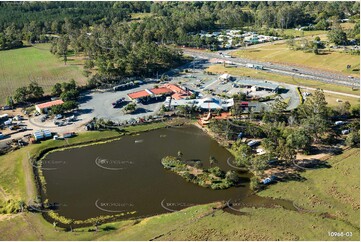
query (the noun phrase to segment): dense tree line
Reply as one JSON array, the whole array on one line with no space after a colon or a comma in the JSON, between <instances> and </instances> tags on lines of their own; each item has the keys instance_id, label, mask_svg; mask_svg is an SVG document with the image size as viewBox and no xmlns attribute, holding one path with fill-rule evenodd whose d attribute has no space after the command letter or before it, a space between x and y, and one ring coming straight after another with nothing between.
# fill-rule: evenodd
<instances>
[{"instance_id":1,"label":"dense tree line","mask_svg":"<svg viewBox=\"0 0 361 242\"><path fill-rule=\"evenodd\" d=\"M5 34L6 39L11 39L11 36L16 36L17 41L27 40L31 42L48 40L50 34L68 34L72 31L96 25L101 25L108 27L118 23L129 21L132 13L152 13L155 17L151 17L133 26L132 28L144 31L143 35L145 39L157 41L163 43L185 43L189 37L187 33L203 30L210 30L218 28L263 27L270 28L290 28L314 24L320 29L327 29L331 18L341 19L348 18L357 22L359 18L359 2L268 2L264 1L260 2L157 2L91 2L0 2L0 32Z\"/></svg>"},{"instance_id":2,"label":"dense tree line","mask_svg":"<svg viewBox=\"0 0 361 242\"><path fill-rule=\"evenodd\" d=\"M42 87L37 84L39 83L35 82L31 82L28 86L21 87L15 90L15 92L13 98L12 97L8 97L8 104L13 103L12 99L13 100L18 103L39 99L39 98L43 97L44 92Z\"/></svg>"}]
</instances>

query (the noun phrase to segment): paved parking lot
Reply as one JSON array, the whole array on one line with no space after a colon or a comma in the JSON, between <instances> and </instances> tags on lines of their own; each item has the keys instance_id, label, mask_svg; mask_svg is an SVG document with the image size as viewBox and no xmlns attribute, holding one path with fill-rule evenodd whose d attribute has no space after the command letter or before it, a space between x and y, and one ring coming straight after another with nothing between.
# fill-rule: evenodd
<instances>
[{"instance_id":1,"label":"paved parking lot","mask_svg":"<svg viewBox=\"0 0 361 242\"><path fill-rule=\"evenodd\" d=\"M123 122L132 119L141 118L152 115L153 116L157 114L164 102L159 102L145 105L141 103L137 104L137 111L133 114L125 114L122 109L131 101L127 95L129 93L139 91L148 88L148 89L152 88L157 84L153 84L139 85L141 86L132 89L120 91L93 92L90 92L82 95L80 99L79 112L79 117L83 119L87 119L89 120L95 117L122 123ZM126 102L122 105L114 109L112 103L121 98L125 98Z\"/></svg>"}]
</instances>

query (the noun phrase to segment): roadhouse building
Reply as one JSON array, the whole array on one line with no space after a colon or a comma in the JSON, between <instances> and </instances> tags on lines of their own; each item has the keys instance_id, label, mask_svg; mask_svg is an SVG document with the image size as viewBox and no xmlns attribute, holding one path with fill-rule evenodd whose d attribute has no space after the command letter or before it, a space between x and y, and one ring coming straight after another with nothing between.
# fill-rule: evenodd
<instances>
[{"instance_id":1,"label":"roadhouse building","mask_svg":"<svg viewBox=\"0 0 361 242\"><path fill-rule=\"evenodd\" d=\"M63 101L59 99L60 100L56 100L52 101L39 104L36 104L35 107L36 111L40 113L47 113L51 107L61 105L64 103Z\"/></svg>"},{"instance_id":2,"label":"roadhouse building","mask_svg":"<svg viewBox=\"0 0 361 242\"><path fill-rule=\"evenodd\" d=\"M184 90L184 89L176 85L172 84L166 84L166 85L156 88L150 89L146 89L139 91L127 94L130 99L138 101L145 98L159 98L165 96L172 96L172 98L177 100L186 98L192 94L192 92L188 90Z\"/></svg>"}]
</instances>

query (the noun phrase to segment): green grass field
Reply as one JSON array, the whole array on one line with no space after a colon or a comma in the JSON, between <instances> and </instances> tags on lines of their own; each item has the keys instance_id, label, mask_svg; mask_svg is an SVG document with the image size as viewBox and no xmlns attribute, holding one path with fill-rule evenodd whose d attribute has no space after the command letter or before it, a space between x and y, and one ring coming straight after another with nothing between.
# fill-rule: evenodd
<instances>
[{"instance_id":1,"label":"green grass field","mask_svg":"<svg viewBox=\"0 0 361 242\"><path fill-rule=\"evenodd\" d=\"M12 95L16 88L26 85L32 81L37 81L39 85L43 87L45 92L49 92L52 86L57 82L69 81L70 79L74 79L79 85L86 84L86 79L82 73L82 67L78 63L73 61L71 57L67 65L64 65L63 61L49 52L49 44L40 44L35 47L28 47L19 49L0 51L0 104L4 104L5 100L8 95Z\"/></svg>"},{"instance_id":2,"label":"green grass field","mask_svg":"<svg viewBox=\"0 0 361 242\"><path fill-rule=\"evenodd\" d=\"M360 61L360 56L356 55L352 55L335 51L326 52L325 54L316 55L313 53L305 53L302 51L296 51L290 50L286 43L276 43L272 44L263 45L259 47L255 46L251 48L244 50L239 50L232 52L232 55L243 58L245 58L268 62L283 64L289 64L297 66L311 68L315 68L321 70L350 75L354 75L355 77L359 77ZM346 67L349 63L351 66L351 70L347 70Z\"/></svg>"},{"instance_id":3,"label":"green grass field","mask_svg":"<svg viewBox=\"0 0 361 242\"><path fill-rule=\"evenodd\" d=\"M165 214L144 219L140 221L123 221L105 224L100 226L98 232L88 232L88 228L76 229L72 232L56 231L51 224L45 221L40 214L20 214L6 221L0 221L0 230L5 232L0 234L0 240L117 240L166 240L170 241L175 240L331 240L358 240L359 236L358 231L344 222L306 213L285 210L281 208L261 208L257 209L253 208L248 208L242 209L243 215L237 215L220 211L216 211L213 216L209 214L212 212L211 205L200 205L169 214ZM328 231L344 231L353 232L352 237L329 237Z\"/></svg>"},{"instance_id":4,"label":"green grass field","mask_svg":"<svg viewBox=\"0 0 361 242\"><path fill-rule=\"evenodd\" d=\"M360 99L358 98L348 97L331 93L324 93L326 101L330 107L336 107L341 105L346 101L348 101L351 105L353 107L359 106L360 104ZM309 90L303 89L301 87L301 92L305 92L314 93L314 91L313 90ZM343 101L342 102L338 102L335 100L339 99Z\"/></svg>"},{"instance_id":5,"label":"green grass field","mask_svg":"<svg viewBox=\"0 0 361 242\"><path fill-rule=\"evenodd\" d=\"M311 37L322 36L327 34L327 31L321 30L302 31L301 31L293 29L284 29L283 32L283 34L288 35L293 35L294 37L298 36L303 37L301 36L307 37ZM282 31L280 30L276 31L280 34L282 34Z\"/></svg>"},{"instance_id":6,"label":"green grass field","mask_svg":"<svg viewBox=\"0 0 361 242\"><path fill-rule=\"evenodd\" d=\"M324 90L328 90L338 92L346 93L356 95L360 95L360 90L352 90L352 88L344 86L333 84L327 84L323 82L289 77L291 76L286 76L273 73L269 73L264 71L258 70L242 67L230 67L226 66L226 67L221 64L216 64L218 65L213 65L205 70L210 72L219 74L228 73L232 75L239 76L248 76L259 79L274 81L281 83L285 83L289 84L305 86L315 88L320 88ZM342 95L342 98L345 99Z\"/></svg>"},{"instance_id":7,"label":"green grass field","mask_svg":"<svg viewBox=\"0 0 361 242\"><path fill-rule=\"evenodd\" d=\"M302 209L313 211L309 213L317 214L326 213L336 221L342 221L354 227L354 231L359 230L360 220L360 189L359 185L360 181L360 149L350 149L339 155L327 160L331 168L325 169L308 170L300 175L306 178L304 182L292 181L285 183L280 183L274 186L270 186L267 190L261 192L260 195L270 197L288 199L292 200Z\"/></svg>"}]
</instances>

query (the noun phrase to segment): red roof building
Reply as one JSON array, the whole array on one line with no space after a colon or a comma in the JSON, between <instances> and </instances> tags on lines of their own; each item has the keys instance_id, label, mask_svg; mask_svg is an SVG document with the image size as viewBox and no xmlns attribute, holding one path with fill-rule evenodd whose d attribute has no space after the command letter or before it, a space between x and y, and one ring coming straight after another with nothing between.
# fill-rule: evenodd
<instances>
[{"instance_id":1,"label":"red roof building","mask_svg":"<svg viewBox=\"0 0 361 242\"><path fill-rule=\"evenodd\" d=\"M165 84L164 86L169 89L173 91L174 94L172 96L173 99L178 100L185 98L188 96L189 96L193 93L191 91L185 90L182 88L176 85L172 84Z\"/></svg>"},{"instance_id":2,"label":"red roof building","mask_svg":"<svg viewBox=\"0 0 361 242\"><path fill-rule=\"evenodd\" d=\"M149 90L155 95L169 94L173 92L173 91L165 87L162 87L158 88L154 88Z\"/></svg>"},{"instance_id":3,"label":"red roof building","mask_svg":"<svg viewBox=\"0 0 361 242\"><path fill-rule=\"evenodd\" d=\"M173 94L172 98L177 100L185 98L193 93L191 91L187 91L176 85L172 84L165 84L164 86L157 88L149 89L145 89L141 91L131 93L127 94L129 98L134 99L143 98L149 96L156 96L160 95Z\"/></svg>"},{"instance_id":4,"label":"red roof building","mask_svg":"<svg viewBox=\"0 0 361 242\"><path fill-rule=\"evenodd\" d=\"M147 91L147 90L144 90L140 91L127 94L131 99L136 99L146 97L151 95L152 94Z\"/></svg>"},{"instance_id":5,"label":"red roof building","mask_svg":"<svg viewBox=\"0 0 361 242\"><path fill-rule=\"evenodd\" d=\"M63 101L59 99L60 100L56 100L52 101L39 104L35 105L35 109L40 113L47 113L49 108L51 108L51 107L60 105L64 103Z\"/></svg>"}]
</instances>

